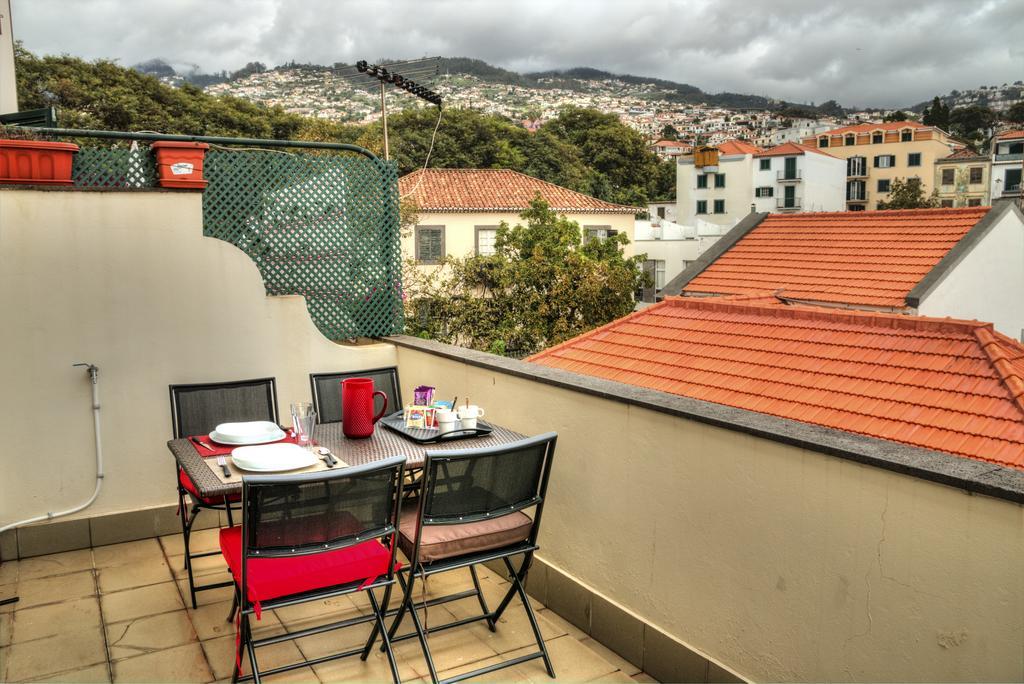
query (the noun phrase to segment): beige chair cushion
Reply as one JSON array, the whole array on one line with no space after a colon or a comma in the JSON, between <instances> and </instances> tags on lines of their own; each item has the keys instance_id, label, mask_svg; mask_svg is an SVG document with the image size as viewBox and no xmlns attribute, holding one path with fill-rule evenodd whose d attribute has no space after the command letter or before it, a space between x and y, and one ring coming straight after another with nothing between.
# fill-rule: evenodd
<instances>
[{"instance_id":1,"label":"beige chair cushion","mask_svg":"<svg viewBox=\"0 0 1024 684\"><path fill-rule=\"evenodd\" d=\"M528 538L532 527L532 520L521 511L494 518L471 523L442 525L425 525L420 547L420 562L429 562L499 548L524 541ZM399 547L411 561L415 541L417 524L417 512L414 508L402 512L399 528Z\"/></svg>"}]
</instances>

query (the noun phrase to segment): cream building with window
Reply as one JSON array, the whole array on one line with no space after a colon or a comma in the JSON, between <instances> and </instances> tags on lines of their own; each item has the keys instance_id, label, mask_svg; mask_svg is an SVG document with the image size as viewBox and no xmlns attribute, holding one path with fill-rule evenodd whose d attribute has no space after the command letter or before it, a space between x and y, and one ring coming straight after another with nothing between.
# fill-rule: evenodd
<instances>
[{"instance_id":1,"label":"cream building with window","mask_svg":"<svg viewBox=\"0 0 1024 684\"><path fill-rule=\"evenodd\" d=\"M909 121L861 124L839 128L803 139L804 144L824 150L833 156L847 160L846 208L853 211L879 208L877 203L888 199L893 179L920 178L925 194L930 194L935 186L935 163L963 146L939 128Z\"/></svg>"},{"instance_id":2,"label":"cream building with window","mask_svg":"<svg viewBox=\"0 0 1024 684\"><path fill-rule=\"evenodd\" d=\"M935 186L941 206L946 208L990 205L989 187L991 171L990 159L986 156L978 154L968 148L963 148L944 158L935 161Z\"/></svg>"},{"instance_id":3,"label":"cream building with window","mask_svg":"<svg viewBox=\"0 0 1024 684\"><path fill-rule=\"evenodd\" d=\"M624 248L627 256L634 254L634 216L643 209L608 202L507 169L428 169L414 172L400 178L400 195L415 202L418 213L417 224L402 237L403 256L424 267L435 266L445 256L461 257L492 254L498 226L503 222L511 226L523 222L520 215L538 194L554 210L579 224L585 237L600 238L626 233L631 243Z\"/></svg>"}]
</instances>

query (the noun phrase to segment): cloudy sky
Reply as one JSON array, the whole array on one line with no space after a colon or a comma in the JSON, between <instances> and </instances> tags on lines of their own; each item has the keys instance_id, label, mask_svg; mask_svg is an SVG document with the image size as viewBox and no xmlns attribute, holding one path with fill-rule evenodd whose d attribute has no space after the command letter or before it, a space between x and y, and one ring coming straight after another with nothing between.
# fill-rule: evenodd
<instances>
[{"instance_id":1,"label":"cloudy sky","mask_svg":"<svg viewBox=\"0 0 1024 684\"><path fill-rule=\"evenodd\" d=\"M710 92L731 91L819 103L833 98L848 106L902 106L958 89L1024 80L1024 2L1020 0L931 0L924 2L881 0L361 0L12 0L15 37L34 53L115 59L127 65L158 56L176 65L197 64L205 71L234 70L253 60L273 66L288 61L327 63L434 55L474 57L516 71L587 66L690 83Z\"/></svg>"}]
</instances>

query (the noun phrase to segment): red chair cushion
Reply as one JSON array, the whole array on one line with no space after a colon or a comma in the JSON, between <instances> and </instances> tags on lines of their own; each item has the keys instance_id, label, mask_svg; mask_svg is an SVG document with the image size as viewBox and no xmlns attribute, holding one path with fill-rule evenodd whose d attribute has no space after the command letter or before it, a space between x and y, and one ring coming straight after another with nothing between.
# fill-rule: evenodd
<instances>
[{"instance_id":1,"label":"red chair cushion","mask_svg":"<svg viewBox=\"0 0 1024 684\"><path fill-rule=\"evenodd\" d=\"M224 497L202 497L192 481L180 467L179 470L179 482L184 489L197 500L206 505L213 506L224 504ZM242 494L238 493L227 496L228 502L240 502Z\"/></svg>"},{"instance_id":2,"label":"red chair cushion","mask_svg":"<svg viewBox=\"0 0 1024 684\"><path fill-rule=\"evenodd\" d=\"M370 540L356 545L334 551L284 558L250 558L248 562L248 596L250 601L257 602L362 580L371 580L387 573L391 555L389 550L377 540ZM220 529L220 548L236 582L241 582L242 556L241 526Z\"/></svg>"}]
</instances>

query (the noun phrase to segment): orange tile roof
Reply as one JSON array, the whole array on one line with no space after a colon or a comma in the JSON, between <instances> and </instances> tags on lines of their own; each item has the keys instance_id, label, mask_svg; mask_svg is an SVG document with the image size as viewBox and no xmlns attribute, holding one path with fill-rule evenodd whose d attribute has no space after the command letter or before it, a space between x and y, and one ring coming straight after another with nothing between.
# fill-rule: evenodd
<instances>
[{"instance_id":1,"label":"orange tile roof","mask_svg":"<svg viewBox=\"0 0 1024 684\"><path fill-rule=\"evenodd\" d=\"M813 137L819 137L824 135L831 136L849 133L862 133L880 130L887 131L900 130L908 128L917 129L931 128L920 123L912 121L901 121L899 122L867 123L848 126L835 129L817 134Z\"/></svg>"},{"instance_id":2,"label":"orange tile roof","mask_svg":"<svg viewBox=\"0 0 1024 684\"><path fill-rule=\"evenodd\" d=\"M683 292L693 294L744 294L781 289L787 299L853 305L904 308L909 293L988 211L990 207L789 214L773 214L766 218L686 284Z\"/></svg>"},{"instance_id":3,"label":"orange tile roof","mask_svg":"<svg viewBox=\"0 0 1024 684\"><path fill-rule=\"evenodd\" d=\"M1001 132L997 136L997 140L1004 140L1015 139L1024 137L1024 129L1019 130L1010 130Z\"/></svg>"},{"instance_id":4,"label":"orange tile roof","mask_svg":"<svg viewBox=\"0 0 1024 684\"><path fill-rule=\"evenodd\" d=\"M963 147L958 149L948 156L936 160L936 163L953 162L963 160L969 160L986 159L987 157L978 153L967 147Z\"/></svg>"},{"instance_id":5,"label":"orange tile roof","mask_svg":"<svg viewBox=\"0 0 1024 684\"><path fill-rule=\"evenodd\" d=\"M607 202L515 171L504 169L425 169L402 176L399 183L401 197L411 196L421 211L455 212L506 211L520 212L527 209L538 192L553 210L565 213L605 213L636 214L642 209Z\"/></svg>"},{"instance_id":6,"label":"orange tile roof","mask_svg":"<svg viewBox=\"0 0 1024 684\"><path fill-rule=\"evenodd\" d=\"M756 157L766 157L790 155L799 155L809 152L819 154L826 156L833 156L822 150L815 147L792 142L787 142L761 151L755 154Z\"/></svg>"},{"instance_id":7,"label":"orange tile roof","mask_svg":"<svg viewBox=\"0 0 1024 684\"><path fill-rule=\"evenodd\" d=\"M756 154L762 150L758 147L748 142L740 140L729 140L716 146L720 153L724 155L741 154Z\"/></svg>"},{"instance_id":8,"label":"orange tile roof","mask_svg":"<svg viewBox=\"0 0 1024 684\"><path fill-rule=\"evenodd\" d=\"M1024 470L1024 346L979 322L797 306L766 305L723 298L672 298L528 358L534 363L688 397L1012 467Z\"/></svg>"}]
</instances>

